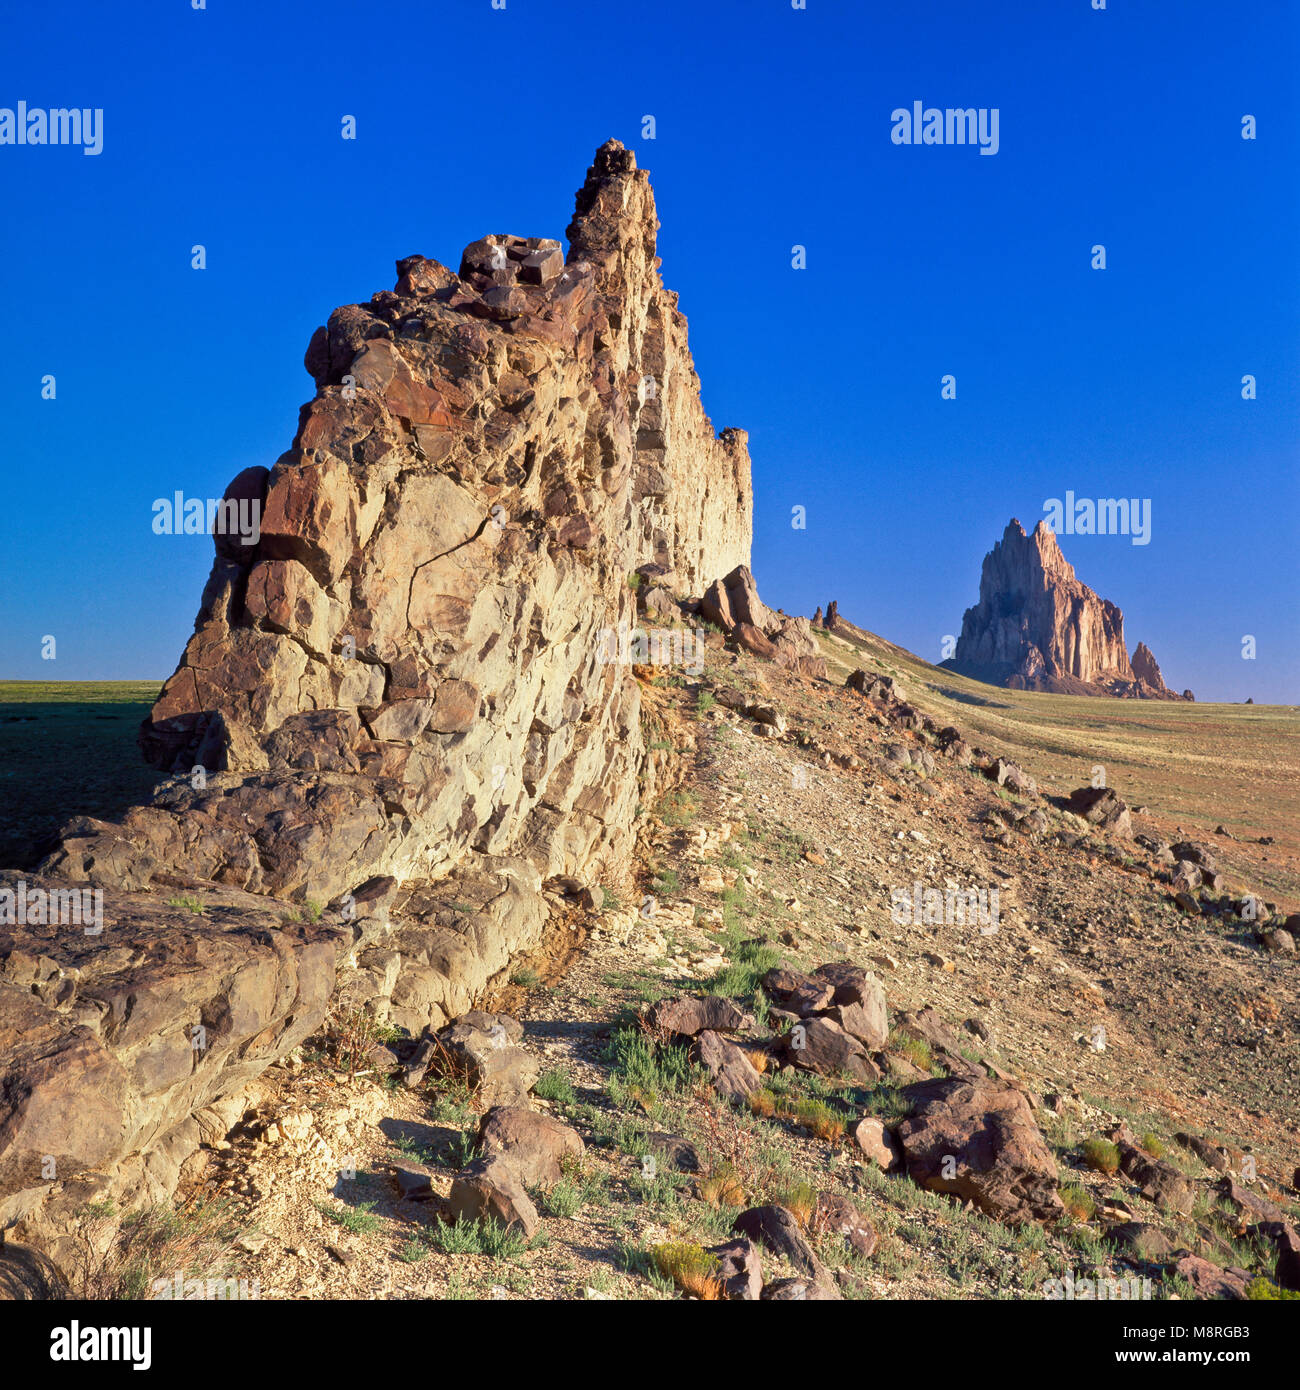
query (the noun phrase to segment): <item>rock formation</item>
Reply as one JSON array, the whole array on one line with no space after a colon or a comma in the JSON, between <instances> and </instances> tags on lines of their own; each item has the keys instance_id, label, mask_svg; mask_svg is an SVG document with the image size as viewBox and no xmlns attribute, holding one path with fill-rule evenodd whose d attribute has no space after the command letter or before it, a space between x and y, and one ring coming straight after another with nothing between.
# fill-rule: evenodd
<instances>
[{"instance_id":1,"label":"rock formation","mask_svg":"<svg viewBox=\"0 0 1300 1390\"><path fill-rule=\"evenodd\" d=\"M40 925L0 926L0 1227L36 1218L55 1185L63 1202L111 1193L127 1203L168 1192L202 1133L219 1132L225 1100L319 1024L338 977L339 999L419 1034L464 1012L515 951L536 941L546 920L545 882L581 887L625 878L638 801L654 793L656 758L641 739L639 686L630 665L608 660L601 633L638 622L631 572L645 566L689 594L749 563L752 505L745 432L714 432L702 408L683 315L660 281L653 191L631 153L614 140L600 148L577 199L566 258L556 240L491 235L466 247L458 272L418 255L397 262L397 288L336 310L312 338L304 362L317 383L290 447L270 469L246 469L226 494L262 504L260 542L249 548L221 536L192 637L140 734L143 751L170 778L117 825L81 818L68 825L29 885L104 890L103 935Z\"/></svg>"},{"instance_id":2,"label":"rock formation","mask_svg":"<svg viewBox=\"0 0 1300 1390\"><path fill-rule=\"evenodd\" d=\"M1131 657L1131 666L1134 678L1140 688L1140 693L1145 697L1171 699L1179 697L1166 686L1159 666L1152 652L1143 642L1139 642ZM1183 698L1189 698L1189 692L1184 692Z\"/></svg>"},{"instance_id":3,"label":"rock formation","mask_svg":"<svg viewBox=\"0 0 1300 1390\"><path fill-rule=\"evenodd\" d=\"M1131 664L1125 646L1122 611L1078 580L1072 566L1065 560L1054 533L1041 520L1030 536L1014 518L983 563L978 604L965 612L955 655L942 666L994 685L1056 693L1174 699L1182 698L1167 690L1151 651L1140 643Z\"/></svg>"},{"instance_id":4,"label":"rock formation","mask_svg":"<svg viewBox=\"0 0 1300 1390\"><path fill-rule=\"evenodd\" d=\"M718 628L738 646L753 654L805 675L824 678L828 671L808 619L771 611L760 598L749 566L738 566L734 571L710 585L698 607L699 615Z\"/></svg>"}]
</instances>

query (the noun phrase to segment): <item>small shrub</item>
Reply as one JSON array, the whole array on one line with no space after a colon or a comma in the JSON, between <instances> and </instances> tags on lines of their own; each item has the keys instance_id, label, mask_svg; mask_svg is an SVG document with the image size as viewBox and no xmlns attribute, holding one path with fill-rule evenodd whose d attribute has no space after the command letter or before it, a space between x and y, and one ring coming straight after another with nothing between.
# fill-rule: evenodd
<instances>
[{"instance_id":1,"label":"small shrub","mask_svg":"<svg viewBox=\"0 0 1300 1390\"><path fill-rule=\"evenodd\" d=\"M1155 1159L1163 1158L1166 1152L1166 1147L1157 1135L1151 1131L1142 1135L1140 1143L1143 1150Z\"/></svg>"},{"instance_id":2,"label":"small shrub","mask_svg":"<svg viewBox=\"0 0 1300 1390\"><path fill-rule=\"evenodd\" d=\"M678 1046L657 1046L651 1038L637 1028L623 1027L613 1033L604 1058L614 1066L615 1079L628 1088L636 1087L647 1093L672 1092L684 1090L691 1080L692 1066L687 1050Z\"/></svg>"},{"instance_id":3,"label":"small shrub","mask_svg":"<svg viewBox=\"0 0 1300 1390\"><path fill-rule=\"evenodd\" d=\"M843 1137L846 1127L844 1118L822 1100L811 1098L798 1100L786 1116L795 1124L810 1131L815 1137L830 1143L836 1143Z\"/></svg>"},{"instance_id":4,"label":"small shrub","mask_svg":"<svg viewBox=\"0 0 1300 1390\"><path fill-rule=\"evenodd\" d=\"M930 1045L924 1040L910 1036L891 1029L886 1045L888 1050L901 1055L923 1071L929 1072L933 1070L934 1060Z\"/></svg>"},{"instance_id":5,"label":"small shrub","mask_svg":"<svg viewBox=\"0 0 1300 1390\"><path fill-rule=\"evenodd\" d=\"M777 1111L777 1098L770 1090L762 1089L751 1093L748 1098L749 1108L754 1115L761 1118L773 1118Z\"/></svg>"},{"instance_id":6,"label":"small shrub","mask_svg":"<svg viewBox=\"0 0 1300 1390\"><path fill-rule=\"evenodd\" d=\"M774 1201L788 1210L802 1229L807 1230L816 1210L817 1196L815 1189L808 1183L799 1183L777 1195Z\"/></svg>"},{"instance_id":7,"label":"small shrub","mask_svg":"<svg viewBox=\"0 0 1300 1390\"><path fill-rule=\"evenodd\" d=\"M453 1078L436 1078L427 1084L430 1091L429 1102L430 1107L429 1116L435 1122L451 1124L463 1130L475 1118L470 1089L465 1081Z\"/></svg>"},{"instance_id":8,"label":"small shrub","mask_svg":"<svg viewBox=\"0 0 1300 1390\"><path fill-rule=\"evenodd\" d=\"M676 828L691 825L698 813L698 804L690 793L684 790L678 790L666 794L660 803L657 813L665 825Z\"/></svg>"},{"instance_id":9,"label":"small shrub","mask_svg":"<svg viewBox=\"0 0 1300 1390\"><path fill-rule=\"evenodd\" d=\"M183 909L194 915L202 915L205 909L203 903L198 897L191 895L174 896L166 901L168 906Z\"/></svg>"},{"instance_id":10,"label":"small shrub","mask_svg":"<svg viewBox=\"0 0 1300 1390\"><path fill-rule=\"evenodd\" d=\"M1079 1221L1089 1221L1095 1213L1095 1203L1087 1191L1076 1185L1067 1185L1060 1188L1059 1194L1066 1212L1073 1219Z\"/></svg>"},{"instance_id":11,"label":"small shrub","mask_svg":"<svg viewBox=\"0 0 1300 1390\"><path fill-rule=\"evenodd\" d=\"M430 1237L436 1248L446 1254L481 1254L497 1259L514 1259L529 1249L529 1242L514 1226L504 1227L500 1223L490 1220L480 1222L460 1216L455 1223L436 1222Z\"/></svg>"},{"instance_id":12,"label":"small shrub","mask_svg":"<svg viewBox=\"0 0 1300 1390\"><path fill-rule=\"evenodd\" d=\"M545 1195L544 1204L548 1213L553 1216L563 1219L571 1218L581 1206L582 1192L576 1184L566 1177L555 1183Z\"/></svg>"},{"instance_id":13,"label":"small shrub","mask_svg":"<svg viewBox=\"0 0 1300 1390\"><path fill-rule=\"evenodd\" d=\"M674 869L666 869L657 873L650 883L651 891L660 896L677 895L680 891L680 878L678 872Z\"/></svg>"},{"instance_id":14,"label":"small shrub","mask_svg":"<svg viewBox=\"0 0 1300 1390\"><path fill-rule=\"evenodd\" d=\"M1246 1287L1245 1296L1248 1300L1257 1301L1300 1300L1300 1291L1282 1289L1272 1281L1262 1276L1250 1281Z\"/></svg>"},{"instance_id":15,"label":"small shrub","mask_svg":"<svg viewBox=\"0 0 1300 1390\"><path fill-rule=\"evenodd\" d=\"M1090 1168L1109 1176L1118 1171L1120 1158L1118 1147L1111 1142L1097 1137L1084 1142L1081 1152L1084 1162Z\"/></svg>"},{"instance_id":16,"label":"small shrub","mask_svg":"<svg viewBox=\"0 0 1300 1390\"><path fill-rule=\"evenodd\" d=\"M740 998L757 995L762 976L781 963L782 957L777 949L756 939L728 942L732 961L710 981L708 987L710 993L728 998Z\"/></svg>"},{"instance_id":17,"label":"small shrub","mask_svg":"<svg viewBox=\"0 0 1300 1390\"><path fill-rule=\"evenodd\" d=\"M377 1043L393 1041L394 1032L389 1025L379 1022L364 1007L332 1013L326 1023L327 1054L335 1067L352 1078L361 1070L368 1070L372 1065L370 1054Z\"/></svg>"},{"instance_id":18,"label":"small shrub","mask_svg":"<svg viewBox=\"0 0 1300 1390\"><path fill-rule=\"evenodd\" d=\"M865 1101L865 1113L875 1116L889 1124L893 1124L905 1118L911 1113L912 1104L898 1087L888 1084L881 1084L868 1092Z\"/></svg>"},{"instance_id":19,"label":"small shrub","mask_svg":"<svg viewBox=\"0 0 1300 1390\"><path fill-rule=\"evenodd\" d=\"M715 1301L721 1298L722 1284L716 1273L718 1265L717 1257L706 1252L701 1246L687 1242L672 1242L652 1247L650 1254L655 1268L662 1278L669 1281L684 1292L706 1301Z\"/></svg>"},{"instance_id":20,"label":"small shrub","mask_svg":"<svg viewBox=\"0 0 1300 1390\"><path fill-rule=\"evenodd\" d=\"M573 1087L567 1076L557 1069L551 1069L541 1074L534 1088L534 1094L542 1099L567 1105L572 1105L576 1099Z\"/></svg>"},{"instance_id":21,"label":"small shrub","mask_svg":"<svg viewBox=\"0 0 1300 1390\"><path fill-rule=\"evenodd\" d=\"M711 1206L717 1207L726 1206L738 1208L744 1206L747 1199L744 1187L732 1164L723 1162L710 1172L700 1183L700 1194L702 1199Z\"/></svg>"},{"instance_id":22,"label":"small shrub","mask_svg":"<svg viewBox=\"0 0 1300 1390\"><path fill-rule=\"evenodd\" d=\"M336 1208L323 1201L316 1201L314 1205L321 1214L347 1230L355 1234L369 1235L382 1228L383 1218L373 1212L376 1201L359 1203L354 1207Z\"/></svg>"},{"instance_id":23,"label":"small shrub","mask_svg":"<svg viewBox=\"0 0 1300 1390\"><path fill-rule=\"evenodd\" d=\"M151 1297L154 1280L164 1272L181 1271L185 1278L225 1278L230 1274L231 1244L244 1226L230 1202L196 1200L174 1207L161 1205L125 1215L119 1227L115 1204L110 1199L81 1205L76 1215L90 1224L79 1253L72 1256L65 1270L74 1297L80 1300L139 1300Z\"/></svg>"}]
</instances>

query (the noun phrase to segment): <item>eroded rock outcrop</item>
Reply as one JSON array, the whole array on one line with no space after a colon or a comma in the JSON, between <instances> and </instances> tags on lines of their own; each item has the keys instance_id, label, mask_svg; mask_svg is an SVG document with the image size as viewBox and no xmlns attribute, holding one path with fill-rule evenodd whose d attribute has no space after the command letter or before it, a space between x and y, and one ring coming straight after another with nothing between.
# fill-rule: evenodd
<instances>
[{"instance_id":1,"label":"eroded rock outcrop","mask_svg":"<svg viewBox=\"0 0 1300 1390\"><path fill-rule=\"evenodd\" d=\"M566 263L555 240L490 235L466 248L458 273L418 256L399 262L398 289L337 311L312 340L306 360L319 385L291 447L268 475L260 541L253 555L216 559L194 636L141 734L146 753L167 771L202 765L223 777L157 812L184 823L203 813L215 823L198 871L254 891L322 898L344 891L366 874L436 875L471 849L494 855L523 841L543 873L572 873L622 849L630 822L617 798L635 780L637 688L616 665L601 664L599 632L637 621L626 575L645 562L664 564L690 592L748 559L751 503L744 432L714 433L701 407L682 315L658 278L654 197L632 154L613 141L601 149L577 200ZM304 852L277 826L274 865L233 801L278 801Z\"/></svg>"},{"instance_id":2,"label":"eroded rock outcrop","mask_svg":"<svg viewBox=\"0 0 1300 1390\"><path fill-rule=\"evenodd\" d=\"M420 1034L462 1014L516 951L536 942L546 924L545 882L619 882L627 873L638 801L656 792L656 761L640 735L640 686L629 664L610 660L602 634L639 621L629 573L648 565L680 595L698 594L749 561L752 504L745 432L715 432L702 408L683 315L659 278L654 193L631 153L614 140L600 148L577 198L567 257L556 240L493 234L468 246L456 271L420 255L398 261L396 289L336 310L311 339L304 363L317 384L290 447L272 467L241 472L226 496L261 505L260 540L249 547L220 535L192 638L140 734L143 751L170 778L117 824L78 818L39 867L40 881L103 889L104 931L0 925L0 1226L26 1221L70 1184L130 1202L159 1196L197 1145L202 1114L321 1024L330 996Z\"/></svg>"},{"instance_id":3,"label":"eroded rock outcrop","mask_svg":"<svg viewBox=\"0 0 1300 1390\"><path fill-rule=\"evenodd\" d=\"M1153 654L1144 642L1139 642L1131 657L1131 667L1141 695L1147 698L1181 699L1191 699L1190 691L1184 691L1181 697L1169 690L1164 681L1160 668Z\"/></svg>"},{"instance_id":4,"label":"eroded rock outcrop","mask_svg":"<svg viewBox=\"0 0 1300 1390\"><path fill-rule=\"evenodd\" d=\"M1060 550L1055 533L1041 520L1030 535L1014 518L983 563L978 604L966 611L954 656L941 665L990 684L1056 693L1168 699L1183 699L1166 688L1153 655L1141 643L1131 663L1125 645L1122 611L1080 581Z\"/></svg>"},{"instance_id":5,"label":"eroded rock outcrop","mask_svg":"<svg viewBox=\"0 0 1300 1390\"><path fill-rule=\"evenodd\" d=\"M741 565L708 587L699 606L699 614L726 635L735 645L757 656L804 675L825 678L826 665L808 619L772 611L761 600L752 574L747 565Z\"/></svg>"}]
</instances>

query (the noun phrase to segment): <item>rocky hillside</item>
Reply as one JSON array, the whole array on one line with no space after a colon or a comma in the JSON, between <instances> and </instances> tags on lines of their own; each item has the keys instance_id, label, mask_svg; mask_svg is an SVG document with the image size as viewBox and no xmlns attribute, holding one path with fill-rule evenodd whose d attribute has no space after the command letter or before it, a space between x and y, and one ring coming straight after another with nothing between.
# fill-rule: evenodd
<instances>
[{"instance_id":1,"label":"rocky hillside","mask_svg":"<svg viewBox=\"0 0 1300 1390\"><path fill-rule=\"evenodd\" d=\"M1140 643L1131 664L1125 645L1123 613L1080 581L1062 553L1054 532L1041 520L1029 536L1015 518L983 561L978 603L965 612L955 654L944 666L996 686L1071 694L1096 694L1133 698L1191 698L1189 691L1179 697L1167 689L1150 649Z\"/></svg>"},{"instance_id":2,"label":"rocky hillside","mask_svg":"<svg viewBox=\"0 0 1300 1390\"><path fill-rule=\"evenodd\" d=\"M345 1010L247 1086L187 1165L177 1197L196 1262L269 1299L1037 1299L1070 1296L1241 1299L1297 1288L1298 1183L1294 914L1251 893L1236 843L1163 840L1155 820L1113 792L1042 790L1034 772L945 718L927 686L903 679L881 643L842 619L815 638L826 675L749 651L735 609L758 612L758 597L739 574L724 585L734 625L711 635L698 676L641 667L643 733L664 757L665 789L636 817L635 882L581 897L552 886L547 928L457 1021L421 1039ZM93 1290L120 1290L143 1260L169 1269L174 1236L112 1235L97 1208L82 1207L74 1233L97 1253L80 1276Z\"/></svg>"}]
</instances>

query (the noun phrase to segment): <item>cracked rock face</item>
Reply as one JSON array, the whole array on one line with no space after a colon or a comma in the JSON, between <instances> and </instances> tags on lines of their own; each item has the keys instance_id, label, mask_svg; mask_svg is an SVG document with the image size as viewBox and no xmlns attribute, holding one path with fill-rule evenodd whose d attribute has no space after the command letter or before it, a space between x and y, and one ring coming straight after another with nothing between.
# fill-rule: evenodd
<instances>
[{"instance_id":1,"label":"cracked rock face","mask_svg":"<svg viewBox=\"0 0 1300 1390\"><path fill-rule=\"evenodd\" d=\"M133 814L134 879L143 884L158 866L184 862L192 873L253 892L327 901L372 875L429 876L444 873L468 852L524 854L544 875L588 873L624 855L641 749L637 688L626 666L601 663L600 631L638 623L627 575L639 565L661 564L687 593L749 561L752 502L744 432L715 433L702 409L683 316L659 279L653 192L631 153L613 140L600 149L578 196L567 262L557 241L493 234L466 247L458 272L416 255L399 261L397 289L336 311L312 338L305 361L318 386L289 449L270 470L246 469L227 495L262 500L260 541L249 547L222 536L192 638L140 734L146 756L167 773L207 769L206 785L173 787ZM96 882L99 841L66 843L45 869Z\"/></svg>"},{"instance_id":2,"label":"cracked rock face","mask_svg":"<svg viewBox=\"0 0 1300 1390\"><path fill-rule=\"evenodd\" d=\"M1171 699L1181 698L1166 689L1153 655L1140 643L1131 664L1125 646L1123 612L1077 579L1073 567L1064 559L1055 535L1042 520L1029 535L1015 518L982 563L979 602L965 612L954 658L940 664L989 684L1059 693Z\"/></svg>"}]
</instances>

